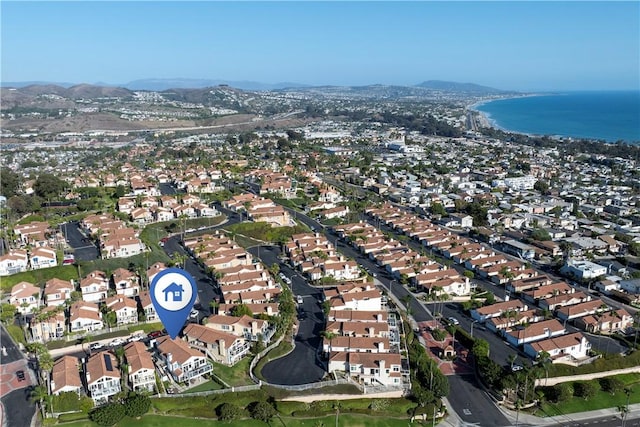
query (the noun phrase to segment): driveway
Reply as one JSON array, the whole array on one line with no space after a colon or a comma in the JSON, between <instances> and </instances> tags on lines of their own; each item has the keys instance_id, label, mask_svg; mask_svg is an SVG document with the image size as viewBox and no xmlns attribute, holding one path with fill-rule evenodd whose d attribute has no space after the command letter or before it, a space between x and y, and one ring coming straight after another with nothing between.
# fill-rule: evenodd
<instances>
[{"instance_id":1,"label":"driveway","mask_svg":"<svg viewBox=\"0 0 640 427\"><path fill-rule=\"evenodd\" d=\"M211 314L210 301L221 299L221 293L219 289L212 278L206 273L204 269L194 258L190 257L180 243L180 236L173 236L166 241L164 247L165 252L170 256L176 253L182 254L187 256L184 267L185 270L192 275L196 283L198 290L198 301L199 305L197 309L200 313L197 320L207 317Z\"/></svg>"},{"instance_id":2,"label":"driveway","mask_svg":"<svg viewBox=\"0 0 640 427\"><path fill-rule=\"evenodd\" d=\"M321 333L325 327L325 318L321 303L321 291L308 285L305 279L298 273L279 260L278 256L281 250L275 246L263 246L248 249L250 253L257 257L259 252L260 258L267 266L277 262L280 266L280 271L292 280L291 286L294 294L302 296L303 303L299 305L299 313L302 309L307 316L299 321L295 338L295 349L288 355L268 363L262 368L262 374L266 381L273 384L288 385L296 385L316 382L323 378L326 373L325 363L320 358L322 343Z\"/></svg>"},{"instance_id":3,"label":"driveway","mask_svg":"<svg viewBox=\"0 0 640 427\"><path fill-rule=\"evenodd\" d=\"M61 230L69 246L73 248L76 261L88 261L97 259L100 254L98 249L90 238L81 231L80 230L78 221L71 221L60 225Z\"/></svg>"}]
</instances>

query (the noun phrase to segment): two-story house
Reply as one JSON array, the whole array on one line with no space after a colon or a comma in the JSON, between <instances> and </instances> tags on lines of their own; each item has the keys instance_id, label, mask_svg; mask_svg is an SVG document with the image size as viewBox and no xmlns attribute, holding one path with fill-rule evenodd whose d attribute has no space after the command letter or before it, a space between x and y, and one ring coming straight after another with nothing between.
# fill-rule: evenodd
<instances>
[{"instance_id":1,"label":"two-story house","mask_svg":"<svg viewBox=\"0 0 640 427\"><path fill-rule=\"evenodd\" d=\"M189 344L191 346L206 352L207 355L216 362L231 366L241 360L244 356L250 352L251 346L251 342L242 337L229 333L195 324L190 324L185 327L184 332L185 338Z\"/></svg>"},{"instance_id":2,"label":"two-story house","mask_svg":"<svg viewBox=\"0 0 640 427\"><path fill-rule=\"evenodd\" d=\"M66 330L66 321L64 311L60 310L56 307L45 307L39 315L31 318L30 323L31 336L33 341L44 343L49 341L63 338Z\"/></svg>"},{"instance_id":3,"label":"two-story house","mask_svg":"<svg viewBox=\"0 0 640 427\"><path fill-rule=\"evenodd\" d=\"M102 319L102 314L99 309L97 304L83 301L78 301L71 306L69 310L70 315L69 318L69 322L70 332L74 333L77 332L94 331L103 329L105 325Z\"/></svg>"},{"instance_id":4,"label":"two-story house","mask_svg":"<svg viewBox=\"0 0 640 427\"><path fill-rule=\"evenodd\" d=\"M95 270L83 279L80 281L80 289L82 293L82 300L88 302L99 302L104 300L107 296L109 288L109 280L105 273L101 271Z\"/></svg>"},{"instance_id":5,"label":"two-story house","mask_svg":"<svg viewBox=\"0 0 640 427\"><path fill-rule=\"evenodd\" d=\"M40 288L31 283L23 281L13 286L10 293L9 303L15 307L20 314L31 314L40 306Z\"/></svg>"},{"instance_id":6,"label":"two-story house","mask_svg":"<svg viewBox=\"0 0 640 427\"><path fill-rule=\"evenodd\" d=\"M119 268L114 271L112 275L112 279L116 292L116 294L126 296L136 296L139 292L139 282L138 278L136 274L130 271L123 268Z\"/></svg>"},{"instance_id":7,"label":"two-story house","mask_svg":"<svg viewBox=\"0 0 640 427\"><path fill-rule=\"evenodd\" d=\"M50 385L50 394L55 395L65 392L74 392L79 395L82 393L82 382L80 377L79 362L77 358L69 355L65 355L55 361L52 369Z\"/></svg>"},{"instance_id":8,"label":"two-story house","mask_svg":"<svg viewBox=\"0 0 640 427\"><path fill-rule=\"evenodd\" d=\"M74 285L69 281L63 280L56 278L52 278L45 283L44 295L45 297L45 302L47 306L59 306L65 303L65 301L71 299L71 294L74 290Z\"/></svg>"},{"instance_id":9,"label":"two-story house","mask_svg":"<svg viewBox=\"0 0 640 427\"><path fill-rule=\"evenodd\" d=\"M108 308L116 314L117 325L133 324L138 322L138 317L137 304L134 299L116 295L117 296L110 297L106 299L105 303Z\"/></svg>"},{"instance_id":10,"label":"two-story house","mask_svg":"<svg viewBox=\"0 0 640 427\"><path fill-rule=\"evenodd\" d=\"M121 378L116 359L114 355L108 351L103 351L92 355L88 358L85 368L85 378L89 395L97 406L108 402L110 396L113 396L121 391Z\"/></svg>"},{"instance_id":11,"label":"two-story house","mask_svg":"<svg viewBox=\"0 0 640 427\"><path fill-rule=\"evenodd\" d=\"M139 341L130 343L124 347L124 353L128 368L128 378L131 389L137 392L142 391L153 392L156 386L155 367L150 353L148 352L145 344Z\"/></svg>"},{"instance_id":12,"label":"two-story house","mask_svg":"<svg viewBox=\"0 0 640 427\"><path fill-rule=\"evenodd\" d=\"M338 370L344 372L360 383L365 384L390 386L402 384L401 361L401 355L398 353L374 353L352 352L333 352L330 357L328 371L331 372Z\"/></svg>"},{"instance_id":13,"label":"two-story house","mask_svg":"<svg viewBox=\"0 0 640 427\"><path fill-rule=\"evenodd\" d=\"M204 355L199 351L190 347L186 342L180 339L173 340L169 337L165 336L158 339L157 344L158 353L160 358L164 363L168 371L176 382L186 382L190 380L206 374L212 371L212 366Z\"/></svg>"}]
</instances>

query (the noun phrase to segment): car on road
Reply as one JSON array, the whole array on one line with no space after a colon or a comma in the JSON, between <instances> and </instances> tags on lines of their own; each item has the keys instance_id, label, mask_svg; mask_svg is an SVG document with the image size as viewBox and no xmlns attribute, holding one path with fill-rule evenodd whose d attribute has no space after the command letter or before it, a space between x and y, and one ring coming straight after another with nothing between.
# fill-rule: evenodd
<instances>
[{"instance_id":1,"label":"car on road","mask_svg":"<svg viewBox=\"0 0 640 427\"><path fill-rule=\"evenodd\" d=\"M98 350L104 347L104 346L102 343L98 342L94 343L92 343L89 347L90 350L93 351Z\"/></svg>"},{"instance_id":2,"label":"car on road","mask_svg":"<svg viewBox=\"0 0 640 427\"><path fill-rule=\"evenodd\" d=\"M523 368L523 366L519 365L512 365L511 370L513 371L511 372L516 372L522 370Z\"/></svg>"},{"instance_id":3,"label":"car on road","mask_svg":"<svg viewBox=\"0 0 640 427\"><path fill-rule=\"evenodd\" d=\"M454 317L449 317L448 320L450 324L455 325L459 325L459 321Z\"/></svg>"},{"instance_id":4,"label":"car on road","mask_svg":"<svg viewBox=\"0 0 640 427\"><path fill-rule=\"evenodd\" d=\"M25 379L25 372L22 370L18 370L16 373L16 375L18 379L18 381L24 381Z\"/></svg>"},{"instance_id":5,"label":"car on road","mask_svg":"<svg viewBox=\"0 0 640 427\"><path fill-rule=\"evenodd\" d=\"M125 340L121 338L115 338L108 344L112 347L116 347L121 345L125 343Z\"/></svg>"},{"instance_id":6,"label":"car on road","mask_svg":"<svg viewBox=\"0 0 640 427\"><path fill-rule=\"evenodd\" d=\"M297 304L302 304L303 302L303 297L300 295L299 294L296 298Z\"/></svg>"},{"instance_id":7,"label":"car on road","mask_svg":"<svg viewBox=\"0 0 640 427\"><path fill-rule=\"evenodd\" d=\"M199 315L199 311L195 309L192 309L189 315L190 318L193 319L197 319Z\"/></svg>"}]
</instances>

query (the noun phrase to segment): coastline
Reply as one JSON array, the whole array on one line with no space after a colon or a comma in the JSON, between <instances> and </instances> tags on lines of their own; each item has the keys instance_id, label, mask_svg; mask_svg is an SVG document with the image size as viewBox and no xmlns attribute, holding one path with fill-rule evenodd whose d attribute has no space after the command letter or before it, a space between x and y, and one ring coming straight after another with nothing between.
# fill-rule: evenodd
<instances>
[{"instance_id":1,"label":"coastline","mask_svg":"<svg viewBox=\"0 0 640 427\"><path fill-rule=\"evenodd\" d=\"M506 123L498 123L499 117L492 117L492 113L479 109L484 105L493 102L506 101L523 98L538 97L555 97L573 94L561 92L553 92L549 93L536 93L480 99L465 106L467 113L474 124L474 130L483 127L531 137L548 137L557 140L588 140L612 144L621 141L628 144L635 145L640 144L640 134L637 138L633 133L629 134L625 133L619 136L614 132L602 133L593 129L581 129L577 131L572 128L570 129L565 126L559 126L555 123L545 130L549 131L535 132L532 126L524 126L528 131L509 128ZM499 107L487 108L487 110L508 111L510 105L519 105L514 103ZM577 118L572 117L567 121L574 120L594 120L594 115ZM553 101L533 101L534 105L543 105ZM531 122L537 118L534 114L531 118ZM555 105L550 104L551 112ZM602 123L604 129L608 123ZM583 136L587 134L599 136Z\"/></svg>"}]
</instances>

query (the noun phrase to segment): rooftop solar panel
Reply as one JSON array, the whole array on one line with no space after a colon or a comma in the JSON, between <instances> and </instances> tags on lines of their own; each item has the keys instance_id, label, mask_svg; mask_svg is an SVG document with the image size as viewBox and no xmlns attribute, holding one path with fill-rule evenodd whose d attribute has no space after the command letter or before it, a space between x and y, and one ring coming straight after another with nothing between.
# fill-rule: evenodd
<instances>
[{"instance_id":1,"label":"rooftop solar panel","mask_svg":"<svg viewBox=\"0 0 640 427\"><path fill-rule=\"evenodd\" d=\"M103 354L105 364L107 371L113 371L112 361L110 356L108 355L110 354Z\"/></svg>"}]
</instances>

